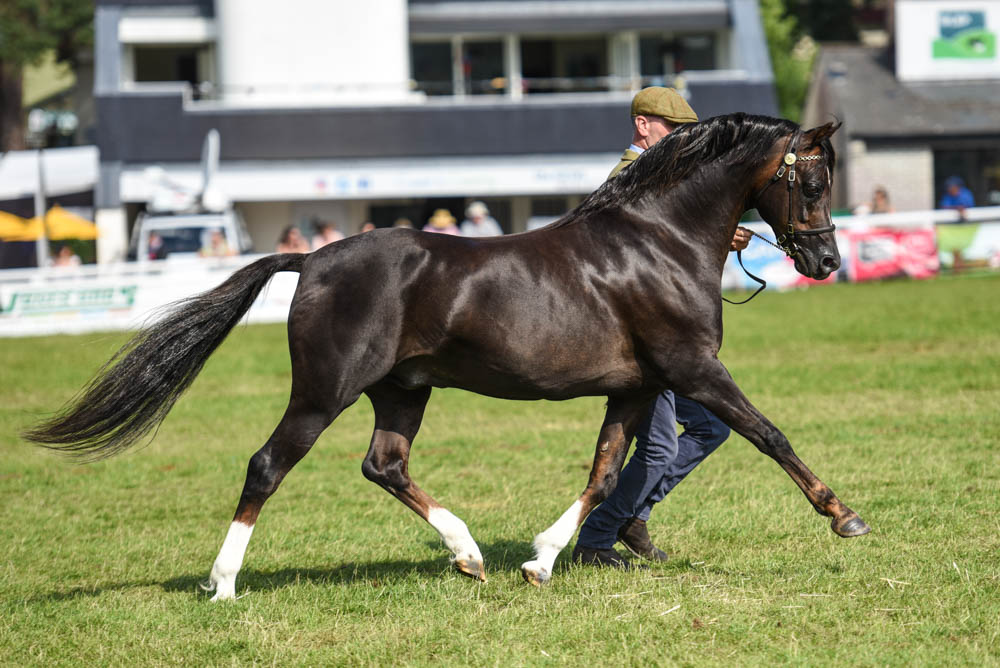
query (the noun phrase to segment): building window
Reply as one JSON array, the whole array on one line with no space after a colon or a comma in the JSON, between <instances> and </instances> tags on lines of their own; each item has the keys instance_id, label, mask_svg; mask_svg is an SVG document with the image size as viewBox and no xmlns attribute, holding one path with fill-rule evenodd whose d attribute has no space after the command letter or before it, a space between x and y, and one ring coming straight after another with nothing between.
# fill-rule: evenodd
<instances>
[{"instance_id":1,"label":"building window","mask_svg":"<svg viewBox=\"0 0 1000 668\"><path fill-rule=\"evenodd\" d=\"M530 93L580 92L608 90L608 41L606 37L587 38L521 39L521 59L525 91Z\"/></svg>"},{"instance_id":2,"label":"building window","mask_svg":"<svg viewBox=\"0 0 1000 668\"><path fill-rule=\"evenodd\" d=\"M655 78L673 75L684 71L697 70L716 70L716 51L715 36L711 34L696 34L694 35L645 35L640 38L640 72L643 77Z\"/></svg>"},{"instance_id":3,"label":"building window","mask_svg":"<svg viewBox=\"0 0 1000 668\"><path fill-rule=\"evenodd\" d=\"M952 176L958 176L962 178L966 186L972 193L977 206L1000 206L1000 147L993 148L957 150L934 150L935 206L939 203L946 190L945 181Z\"/></svg>"},{"instance_id":4,"label":"building window","mask_svg":"<svg viewBox=\"0 0 1000 668\"><path fill-rule=\"evenodd\" d=\"M504 74L503 44L498 41L489 41L485 42L464 42L463 47L463 71L466 94L502 94L506 89L506 82Z\"/></svg>"},{"instance_id":5,"label":"building window","mask_svg":"<svg viewBox=\"0 0 1000 668\"><path fill-rule=\"evenodd\" d=\"M420 42L411 44L411 75L417 90L429 95L453 95L453 87L451 42Z\"/></svg>"},{"instance_id":6,"label":"building window","mask_svg":"<svg viewBox=\"0 0 1000 668\"><path fill-rule=\"evenodd\" d=\"M532 197L530 210L532 216L541 216L560 217L568 211L568 198L560 196L561 197Z\"/></svg>"},{"instance_id":7,"label":"building window","mask_svg":"<svg viewBox=\"0 0 1000 668\"><path fill-rule=\"evenodd\" d=\"M199 65L204 47L195 46L183 47L149 46L135 46L134 51L134 82L187 82L195 86L209 78L206 72L200 71Z\"/></svg>"}]
</instances>

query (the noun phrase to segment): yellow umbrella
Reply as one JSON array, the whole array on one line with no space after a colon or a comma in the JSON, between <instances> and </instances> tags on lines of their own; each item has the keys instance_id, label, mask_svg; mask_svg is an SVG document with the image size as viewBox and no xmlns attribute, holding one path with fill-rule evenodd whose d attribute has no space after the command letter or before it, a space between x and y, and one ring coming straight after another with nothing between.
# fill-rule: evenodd
<instances>
[{"instance_id":1,"label":"yellow umbrella","mask_svg":"<svg viewBox=\"0 0 1000 668\"><path fill-rule=\"evenodd\" d=\"M45 228L46 236L51 240L79 239L86 240L97 239L98 231L95 224L81 217L75 215L56 205L51 208L46 215L45 222ZM29 219L24 219L14 215L0 212L0 239L7 241L35 241L43 234L42 221L37 217Z\"/></svg>"},{"instance_id":2,"label":"yellow umbrella","mask_svg":"<svg viewBox=\"0 0 1000 668\"><path fill-rule=\"evenodd\" d=\"M45 219L47 236L52 240L76 239L91 240L98 238L98 229L94 223L69 212L56 204L48 212Z\"/></svg>"},{"instance_id":3,"label":"yellow umbrella","mask_svg":"<svg viewBox=\"0 0 1000 668\"><path fill-rule=\"evenodd\" d=\"M41 226L40 222L37 218L25 219L9 213L0 212L0 240L7 241L34 241L41 235Z\"/></svg>"}]
</instances>

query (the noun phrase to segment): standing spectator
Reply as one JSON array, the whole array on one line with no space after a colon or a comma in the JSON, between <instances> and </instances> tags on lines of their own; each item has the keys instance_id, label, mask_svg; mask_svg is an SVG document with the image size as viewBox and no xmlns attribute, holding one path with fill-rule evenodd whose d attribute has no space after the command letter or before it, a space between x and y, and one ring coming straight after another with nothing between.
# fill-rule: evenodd
<instances>
[{"instance_id":1,"label":"standing spectator","mask_svg":"<svg viewBox=\"0 0 1000 668\"><path fill-rule=\"evenodd\" d=\"M975 206L974 197L972 193L965 185L961 177L957 176L950 176L945 183L946 191L939 204L939 208L944 209L958 209L960 217L964 219L964 212L966 208L970 208Z\"/></svg>"},{"instance_id":2,"label":"standing spectator","mask_svg":"<svg viewBox=\"0 0 1000 668\"><path fill-rule=\"evenodd\" d=\"M975 206L974 197L971 191L966 187L961 177L954 175L945 180L946 191L939 203L939 209L954 209L958 211L960 222L965 220L965 209ZM952 249L953 260L952 267L953 272L958 273L965 269L966 265L962 256L962 250L959 246Z\"/></svg>"},{"instance_id":3,"label":"standing spectator","mask_svg":"<svg viewBox=\"0 0 1000 668\"><path fill-rule=\"evenodd\" d=\"M312 250L316 250L329 244L343 239L344 235L329 221L318 221L315 225L316 233L312 240Z\"/></svg>"},{"instance_id":4,"label":"standing spectator","mask_svg":"<svg viewBox=\"0 0 1000 668\"><path fill-rule=\"evenodd\" d=\"M422 229L426 232L432 232L453 235L460 235L460 231L456 225L456 219L447 209L441 208L434 211L433 215L429 218L427 223Z\"/></svg>"},{"instance_id":5,"label":"standing spectator","mask_svg":"<svg viewBox=\"0 0 1000 668\"><path fill-rule=\"evenodd\" d=\"M276 252L281 253L307 253L311 251L308 243L297 227L293 225L289 225L282 231L276 248Z\"/></svg>"},{"instance_id":6,"label":"standing spectator","mask_svg":"<svg viewBox=\"0 0 1000 668\"><path fill-rule=\"evenodd\" d=\"M500 236L503 232L496 220L489 215L489 211L486 205L480 201L474 201L465 210L465 218L460 227L462 236L473 237Z\"/></svg>"},{"instance_id":7,"label":"standing spectator","mask_svg":"<svg viewBox=\"0 0 1000 668\"><path fill-rule=\"evenodd\" d=\"M410 219L405 217L400 217L395 220L393 224L393 228L399 228L412 229L413 225Z\"/></svg>"},{"instance_id":8,"label":"standing spectator","mask_svg":"<svg viewBox=\"0 0 1000 668\"><path fill-rule=\"evenodd\" d=\"M873 193L871 202L862 204L856 207L852 212L856 215L887 213L895 213L895 209L890 202L888 193L885 187L880 185L876 187Z\"/></svg>"},{"instance_id":9,"label":"standing spectator","mask_svg":"<svg viewBox=\"0 0 1000 668\"><path fill-rule=\"evenodd\" d=\"M360 226L358 234L363 234L377 229L377 227L374 223L370 221L366 221Z\"/></svg>"}]
</instances>

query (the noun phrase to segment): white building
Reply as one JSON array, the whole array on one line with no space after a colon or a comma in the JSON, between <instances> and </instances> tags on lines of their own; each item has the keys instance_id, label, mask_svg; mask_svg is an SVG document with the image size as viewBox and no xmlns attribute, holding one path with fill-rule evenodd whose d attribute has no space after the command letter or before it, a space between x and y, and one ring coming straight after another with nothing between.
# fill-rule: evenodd
<instances>
[{"instance_id":1,"label":"white building","mask_svg":"<svg viewBox=\"0 0 1000 668\"><path fill-rule=\"evenodd\" d=\"M196 188L202 139L214 127L222 134L218 184L245 218L258 251L270 251L282 226L330 219L347 235L367 220L384 227L405 216L419 227L435 208L449 208L458 219L469 200L483 199L506 231L523 230L530 217L560 215L603 181L629 140L628 107L633 92L647 84L683 85L701 118L738 111L776 115L773 77L755 0L511 0L369 0L363 3L320 0L96 0L95 85L102 178L97 197L105 260L120 254L128 228L151 192L143 170L159 164L173 180Z\"/></svg>"},{"instance_id":2,"label":"white building","mask_svg":"<svg viewBox=\"0 0 1000 668\"><path fill-rule=\"evenodd\" d=\"M834 206L849 209L870 201L874 187L884 186L898 211L933 209L944 194L946 178L959 175L973 192L978 206L1000 206L1000 44L1000 0L897 0L888 33L894 37L888 48L847 45L824 46L818 58L802 124L810 127L837 118L845 125L834 137L838 150L838 177L835 181Z\"/></svg>"}]
</instances>

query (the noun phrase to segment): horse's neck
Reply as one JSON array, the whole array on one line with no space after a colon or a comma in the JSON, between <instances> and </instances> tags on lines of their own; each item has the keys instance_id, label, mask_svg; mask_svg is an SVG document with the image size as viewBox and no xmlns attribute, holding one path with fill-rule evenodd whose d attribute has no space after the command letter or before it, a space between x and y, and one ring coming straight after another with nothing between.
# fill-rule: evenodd
<instances>
[{"instance_id":1,"label":"horse's neck","mask_svg":"<svg viewBox=\"0 0 1000 668\"><path fill-rule=\"evenodd\" d=\"M745 210L749 180L751 170L740 167L734 168L714 163L700 169L662 195L660 199L665 224L671 228L671 232L694 237L703 242L698 246L705 249L710 255L726 258L737 225Z\"/></svg>"}]
</instances>

